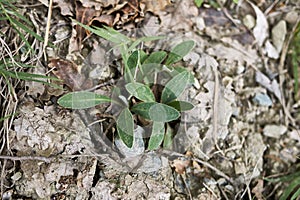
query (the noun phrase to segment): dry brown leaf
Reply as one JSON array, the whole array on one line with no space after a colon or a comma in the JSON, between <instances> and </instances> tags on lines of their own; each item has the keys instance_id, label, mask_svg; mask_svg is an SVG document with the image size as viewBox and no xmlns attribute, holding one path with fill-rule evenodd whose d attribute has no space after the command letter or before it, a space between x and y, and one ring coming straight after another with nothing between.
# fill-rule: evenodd
<instances>
[{"instance_id":1,"label":"dry brown leaf","mask_svg":"<svg viewBox=\"0 0 300 200\"><path fill-rule=\"evenodd\" d=\"M262 193L263 193L264 189L263 187L264 185L264 181L261 179L259 179L256 186L252 189L252 191L255 195L255 196L258 200L262 200L265 199Z\"/></svg>"},{"instance_id":2,"label":"dry brown leaf","mask_svg":"<svg viewBox=\"0 0 300 200\"><path fill-rule=\"evenodd\" d=\"M172 4L171 0L154 0L156 1L152 0L150 1L148 0L143 0L140 2L143 7L145 7L144 11L148 11L153 13L156 14L157 14L157 12L162 10L168 6Z\"/></svg>"},{"instance_id":3,"label":"dry brown leaf","mask_svg":"<svg viewBox=\"0 0 300 200\"><path fill-rule=\"evenodd\" d=\"M91 80L86 78L85 76L79 73L79 71L78 66L74 63L70 61L61 59L52 59L48 65L51 68L53 68L53 74L59 78L64 81L65 84L73 90L75 91L89 88L93 85L92 84Z\"/></svg>"},{"instance_id":4,"label":"dry brown leaf","mask_svg":"<svg viewBox=\"0 0 300 200\"><path fill-rule=\"evenodd\" d=\"M256 72L256 76L255 78L257 83L258 83L274 94L278 99L280 101L281 101L282 95L280 90L279 85L276 79L273 79L272 81L265 75L262 72L258 71Z\"/></svg>"},{"instance_id":5,"label":"dry brown leaf","mask_svg":"<svg viewBox=\"0 0 300 200\"><path fill-rule=\"evenodd\" d=\"M61 10L61 14L64 16L68 16L66 15L72 16L74 11L72 4L71 5L70 1L66 0L54 0L53 3L57 4L57 5L60 9Z\"/></svg>"},{"instance_id":6,"label":"dry brown leaf","mask_svg":"<svg viewBox=\"0 0 300 200\"><path fill-rule=\"evenodd\" d=\"M86 7L82 6L80 2L76 1L75 12L76 10L76 20L81 23L85 25L89 25L91 24L94 17L98 17L100 15L100 11L98 11L95 9L91 7ZM86 33L89 34L82 26L78 25L76 25L76 40L78 43L79 50L81 47L81 43Z\"/></svg>"},{"instance_id":7,"label":"dry brown leaf","mask_svg":"<svg viewBox=\"0 0 300 200\"><path fill-rule=\"evenodd\" d=\"M114 6L120 2L120 0L80 0L80 1L84 7L91 7L89 8L93 7L97 10L101 10L101 8L110 6Z\"/></svg>"},{"instance_id":8,"label":"dry brown leaf","mask_svg":"<svg viewBox=\"0 0 300 200\"><path fill-rule=\"evenodd\" d=\"M190 164L190 160L181 160L178 159L174 160L172 164L170 165L175 168L175 172L177 172L179 174L184 174L186 169Z\"/></svg>"},{"instance_id":9,"label":"dry brown leaf","mask_svg":"<svg viewBox=\"0 0 300 200\"><path fill-rule=\"evenodd\" d=\"M105 24L107 26L111 26L109 27L113 26L113 20L114 22L113 16L109 15L101 15L98 17L96 17L92 19L89 23L89 25L94 24Z\"/></svg>"}]
</instances>

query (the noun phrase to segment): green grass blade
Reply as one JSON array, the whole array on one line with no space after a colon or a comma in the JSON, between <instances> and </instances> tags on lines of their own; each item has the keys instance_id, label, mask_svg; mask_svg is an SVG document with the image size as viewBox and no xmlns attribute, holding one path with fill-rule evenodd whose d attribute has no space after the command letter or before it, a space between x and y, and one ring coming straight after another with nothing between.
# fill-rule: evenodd
<instances>
[{"instance_id":1,"label":"green grass blade","mask_svg":"<svg viewBox=\"0 0 300 200\"><path fill-rule=\"evenodd\" d=\"M296 187L300 186L300 177L296 177L298 178L294 178L287 188L286 188L284 192L280 198L279 200L284 200L288 199L288 198L295 189Z\"/></svg>"},{"instance_id":2,"label":"green grass blade","mask_svg":"<svg viewBox=\"0 0 300 200\"><path fill-rule=\"evenodd\" d=\"M46 85L49 85L55 88L57 88L61 89L61 87L55 84L47 82L39 79L49 79L57 81L61 81L61 80L54 77L50 77L38 74L34 74L23 72L14 72L8 71L1 69L0 70L0 75L3 75L5 77L9 77L22 80L28 81L32 81L42 83Z\"/></svg>"},{"instance_id":3,"label":"green grass blade","mask_svg":"<svg viewBox=\"0 0 300 200\"><path fill-rule=\"evenodd\" d=\"M300 198L300 188L298 188L298 189L293 195L291 198L291 200L296 200L299 196ZM299 183L299 185L300 185L300 184Z\"/></svg>"},{"instance_id":4,"label":"green grass blade","mask_svg":"<svg viewBox=\"0 0 300 200\"><path fill-rule=\"evenodd\" d=\"M19 19L20 19L24 22L28 24L26 25L32 26L32 22L30 21L24 16L20 14L19 13L17 10L17 8L12 8L12 10L8 10L8 9L5 10L7 14L14 16Z\"/></svg>"},{"instance_id":5,"label":"green grass blade","mask_svg":"<svg viewBox=\"0 0 300 200\"><path fill-rule=\"evenodd\" d=\"M10 77L24 80L41 79L48 79L57 81L61 81L61 80L55 77L50 77L43 75L39 74L35 74L24 72L15 72L14 70L14 72L2 70L2 73L5 74Z\"/></svg>"},{"instance_id":6,"label":"green grass blade","mask_svg":"<svg viewBox=\"0 0 300 200\"><path fill-rule=\"evenodd\" d=\"M44 41L44 38L37 34L33 31L27 26L23 24L16 20L12 19L12 20L16 26L22 29L26 32L28 33L40 41Z\"/></svg>"},{"instance_id":7,"label":"green grass blade","mask_svg":"<svg viewBox=\"0 0 300 200\"><path fill-rule=\"evenodd\" d=\"M0 118L0 122L1 122L15 115L12 114L10 115L8 115Z\"/></svg>"},{"instance_id":8,"label":"green grass blade","mask_svg":"<svg viewBox=\"0 0 300 200\"><path fill-rule=\"evenodd\" d=\"M151 36L147 37L144 37L136 39L129 47L128 50L130 52L136 49L137 46L142 42L148 42L156 40L159 40L165 38L165 36Z\"/></svg>"},{"instance_id":9,"label":"green grass blade","mask_svg":"<svg viewBox=\"0 0 300 200\"><path fill-rule=\"evenodd\" d=\"M108 27L103 28L95 27L96 26L91 27L83 24L75 20L73 20L74 22L78 24L84 28L101 37L116 44L118 44L132 42L131 39L117 31L112 28Z\"/></svg>"}]
</instances>

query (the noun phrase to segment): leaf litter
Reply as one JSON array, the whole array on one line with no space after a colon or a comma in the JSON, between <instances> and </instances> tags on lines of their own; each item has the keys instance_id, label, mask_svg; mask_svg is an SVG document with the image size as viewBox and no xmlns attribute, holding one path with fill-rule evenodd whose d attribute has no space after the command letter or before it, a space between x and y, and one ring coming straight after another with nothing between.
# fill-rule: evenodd
<instances>
[{"instance_id":1,"label":"leaf litter","mask_svg":"<svg viewBox=\"0 0 300 200\"><path fill-rule=\"evenodd\" d=\"M298 162L299 148L299 123L295 128L283 123L281 101L289 92L281 93L277 76L272 76L267 73L278 61L286 35L285 30L285 21L273 19L272 15L263 12L263 7L250 3L245 5L254 10L255 26L249 26L250 31L235 38L237 30L245 30L243 26L237 27L220 11L210 8L196 8L192 2L180 1L168 7L167 1L158 1L157 7L144 1L137 7L136 1L129 1L125 4L115 1L82 1L83 9L92 8L96 10L91 13L92 18L107 14L114 17L113 26L123 25L124 30L128 29L126 23L137 23L139 18L145 18L145 24L141 23L141 30L148 30L149 34L165 33L170 41L194 39L197 47L184 58L187 64L192 67L196 77L198 86L185 91L182 98L191 100L195 106L193 110L182 114L180 123L176 129L172 148L168 150L161 150L157 153L145 152L144 140L136 139L131 150L118 139L109 145L118 147L121 156L109 152L110 147L99 136L92 132L93 126L88 127L82 114L101 113L98 109L76 113L62 110L55 105L51 105L50 98L46 98L49 106L45 105L38 107L33 103L35 98L45 92L42 87L36 91L30 84L29 98L23 99L10 136L10 149L20 158L30 155L32 160L20 160L19 169L14 171L15 176L7 178L14 184L13 195L42 199L51 196L55 198L100 199L168 199L207 198L216 199L248 196L249 199L269 196L271 192L269 188L275 186L267 182L262 183L261 179L265 176L286 172ZM88 57L84 66L108 66L109 59L102 55L108 49L102 48L109 45L102 40L95 42L95 38L85 39L86 31L73 29L73 39L70 39L70 46L79 33L82 45L65 49L64 55L72 60L62 60L68 64L55 73L72 90L92 88L92 84L84 85L89 78L96 80L97 75L90 77L90 73L81 74L77 64L81 65L77 55ZM73 15L74 11L68 2L58 3L62 15ZM101 55L99 60L92 52L89 58L85 52L85 44ZM39 156L50 158L50 164L33 159ZM269 97L263 104L261 99L254 100L259 93ZM155 32L149 32L149 23L157 25ZM140 9L138 14L133 13L131 18L125 15L132 11L137 12L134 8ZM289 108L296 103L291 98L287 98ZM96 130L103 133L103 121ZM110 70L106 78L115 77ZM284 74L287 82L291 80L288 74ZM272 196L278 198L281 189ZM73 80L79 80L80 85L75 85ZM250 38L255 37L258 47ZM93 20L89 19L84 24L89 24ZM147 14L142 17L141 10ZM192 151L193 156L185 154ZM53 20L61 19L57 15ZM116 57L119 52L112 52ZM148 15L152 21L147 22ZM269 27L272 31L269 36ZM73 53L78 50L82 53Z\"/></svg>"}]
</instances>

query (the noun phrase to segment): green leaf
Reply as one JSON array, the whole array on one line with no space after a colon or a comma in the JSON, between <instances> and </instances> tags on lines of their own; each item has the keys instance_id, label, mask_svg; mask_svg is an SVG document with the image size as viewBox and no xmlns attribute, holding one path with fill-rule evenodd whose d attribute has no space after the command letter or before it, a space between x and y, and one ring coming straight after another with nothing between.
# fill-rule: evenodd
<instances>
[{"instance_id":1,"label":"green leaf","mask_svg":"<svg viewBox=\"0 0 300 200\"><path fill-rule=\"evenodd\" d=\"M197 7L201 7L202 3L203 5L204 0L194 0L195 3Z\"/></svg>"},{"instance_id":2,"label":"green leaf","mask_svg":"<svg viewBox=\"0 0 300 200\"><path fill-rule=\"evenodd\" d=\"M187 86L193 83L194 79L193 75L190 72L186 71L185 71L180 73L174 77L166 84L164 90L163 88L161 99L163 104L164 103L168 103L176 99L180 96Z\"/></svg>"},{"instance_id":3,"label":"green leaf","mask_svg":"<svg viewBox=\"0 0 300 200\"><path fill-rule=\"evenodd\" d=\"M169 122L177 119L180 117L180 113L175 109L171 107L164 104L161 104L160 103L153 105L149 110L149 115L151 120L161 122Z\"/></svg>"},{"instance_id":4,"label":"green leaf","mask_svg":"<svg viewBox=\"0 0 300 200\"><path fill-rule=\"evenodd\" d=\"M155 63L151 63L147 64L143 64L141 67L141 69L140 73L137 74L137 81L143 82L143 80L146 84L150 83L154 83L155 81L155 73L161 71L163 69L163 65Z\"/></svg>"},{"instance_id":5,"label":"green leaf","mask_svg":"<svg viewBox=\"0 0 300 200\"><path fill-rule=\"evenodd\" d=\"M133 112L137 114L146 119L149 119L150 121L149 111L152 106L158 103L154 102L143 102L138 104L137 104L132 107L131 110Z\"/></svg>"},{"instance_id":6,"label":"green leaf","mask_svg":"<svg viewBox=\"0 0 300 200\"><path fill-rule=\"evenodd\" d=\"M135 51L130 55L128 59L127 64L130 69L135 68L137 65L138 67L138 61L140 61L140 63L143 63L146 58L147 58L147 54L143 51L141 50L137 50Z\"/></svg>"},{"instance_id":7,"label":"green leaf","mask_svg":"<svg viewBox=\"0 0 300 200\"><path fill-rule=\"evenodd\" d=\"M148 146L149 151L150 150L153 150L158 149L162 142L164 138L164 134L165 130L164 123L162 122L153 122L152 131Z\"/></svg>"},{"instance_id":8,"label":"green leaf","mask_svg":"<svg viewBox=\"0 0 300 200\"><path fill-rule=\"evenodd\" d=\"M190 110L194 108L194 105L188 102L184 101L173 101L167 104L168 105L174 108L180 112L182 112Z\"/></svg>"},{"instance_id":9,"label":"green leaf","mask_svg":"<svg viewBox=\"0 0 300 200\"><path fill-rule=\"evenodd\" d=\"M137 50L130 54L129 58L128 56L127 64L128 68L126 69L125 74L125 78L127 82L129 82L133 81L133 78L137 67L147 58L147 54L143 51L141 50Z\"/></svg>"},{"instance_id":10,"label":"green leaf","mask_svg":"<svg viewBox=\"0 0 300 200\"><path fill-rule=\"evenodd\" d=\"M154 63L161 64L166 57L167 55L168 54L164 51L159 51L151 53L147 59L144 59L146 60L142 63L145 64L149 64Z\"/></svg>"},{"instance_id":11,"label":"green leaf","mask_svg":"<svg viewBox=\"0 0 300 200\"><path fill-rule=\"evenodd\" d=\"M129 83L125 86L128 92L133 96L142 101L147 102L154 102L155 100L154 94L152 92L150 88L146 85L140 83L132 82L134 83Z\"/></svg>"},{"instance_id":12,"label":"green leaf","mask_svg":"<svg viewBox=\"0 0 300 200\"><path fill-rule=\"evenodd\" d=\"M238 4L239 0L233 0L234 3Z\"/></svg>"},{"instance_id":13,"label":"green leaf","mask_svg":"<svg viewBox=\"0 0 300 200\"><path fill-rule=\"evenodd\" d=\"M142 102L144 103L140 103L133 106L131 110L142 117L146 119L149 119L153 121L162 122L169 122L177 119L180 117L180 113L175 109L167 105L159 103L153 102Z\"/></svg>"},{"instance_id":14,"label":"green leaf","mask_svg":"<svg viewBox=\"0 0 300 200\"><path fill-rule=\"evenodd\" d=\"M170 65L180 60L186 55L194 48L195 44L195 42L191 40L187 40L189 41L185 41L175 46L171 51L167 59L165 64L168 65Z\"/></svg>"},{"instance_id":15,"label":"green leaf","mask_svg":"<svg viewBox=\"0 0 300 200\"><path fill-rule=\"evenodd\" d=\"M97 93L82 91L78 91L80 92L72 92L65 95L58 99L58 104L62 106L62 107L74 109L82 109L89 108L93 107L102 103L106 103L111 102L111 99L110 98L103 95L95 94Z\"/></svg>"},{"instance_id":16,"label":"green leaf","mask_svg":"<svg viewBox=\"0 0 300 200\"><path fill-rule=\"evenodd\" d=\"M122 141L130 148L131 148L133 144L134 124L133 118L131 113L128 108L125 108L120 114L118 117L116 124L117 124L117 128L118 134Z\"/></svg>"},{"instance_id":17,"label":"green leaf","mask_svg":"<svg viewBox=\"0 0 300 200\"><path fill-rule=\"evenodd\" d=\"M174 131L173 130L167 122L166 132L164 137L163 148L166 149L171 148L172 144L172 141L174 133L173 133Z\"/></svg>"}]
</instances>

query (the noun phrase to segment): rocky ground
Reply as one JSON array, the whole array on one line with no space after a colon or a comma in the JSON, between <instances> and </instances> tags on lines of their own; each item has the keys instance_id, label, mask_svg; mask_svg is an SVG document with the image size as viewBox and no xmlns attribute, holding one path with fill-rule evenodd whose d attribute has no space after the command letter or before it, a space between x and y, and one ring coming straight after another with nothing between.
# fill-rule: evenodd
<instances>
[{"instance_id":1,"label":"rocky ground","mask_svg":"<svg viewBox=\"0 0 300 200\"><path fill-rule=\"evenodd\" d=\"M172 4L168 0L146 1L121 1L117 0L95 1L54 1L53 7L49 10L48 1L26 1L27 6L17 4L23 13L33 22L38 33L43 35L46 31L47 23L46 13L52 10L49 39L55 47L48 46L43 52L43 44L37 41L33 44L37 55L26 55L39 67L32 69L32 73L47 74L63 79L65 89L58 89L35 82L17 82L15 89L16 100L7 95L9 101L2 101L3 110L16 115L4 121L1 133L1 191L3 199L166 199L279 199L290 183L282 181L272 182L268 178L281 176L299 171L300 131L300 92L293 89L295 80L300 79L292 73L291 48L300 18L300 5L298 1L240 1L236 4L230 1L207 1L198 9L192 1L179 0ZM71 110L60 107L57 103L58 97L76 88L72 80L76 80L81 88L92 88L96 93L111 95L113 85L117 85L122 73L122 64L119 53L110 42L91 34L71 21L70 17L88 25L111 26L134 38L163 35L167 37L158 41L145 43L143 47L146 51L167 50L182 41L190 39L195 40L196 46L183 60L183 65L192 71L197 81L184 94L182 98L191 102L195 105L194 109L185 113L177 124L172 148L153 151L145 151L143 141L132 150L116 146L112 136L115 130L114 117L108 112L112 109L107 105L85 110ZM1 82L4 100L5 88ZM92 80L93 85L88 84L86 80Z\"/></svg>"}]
</instances>

